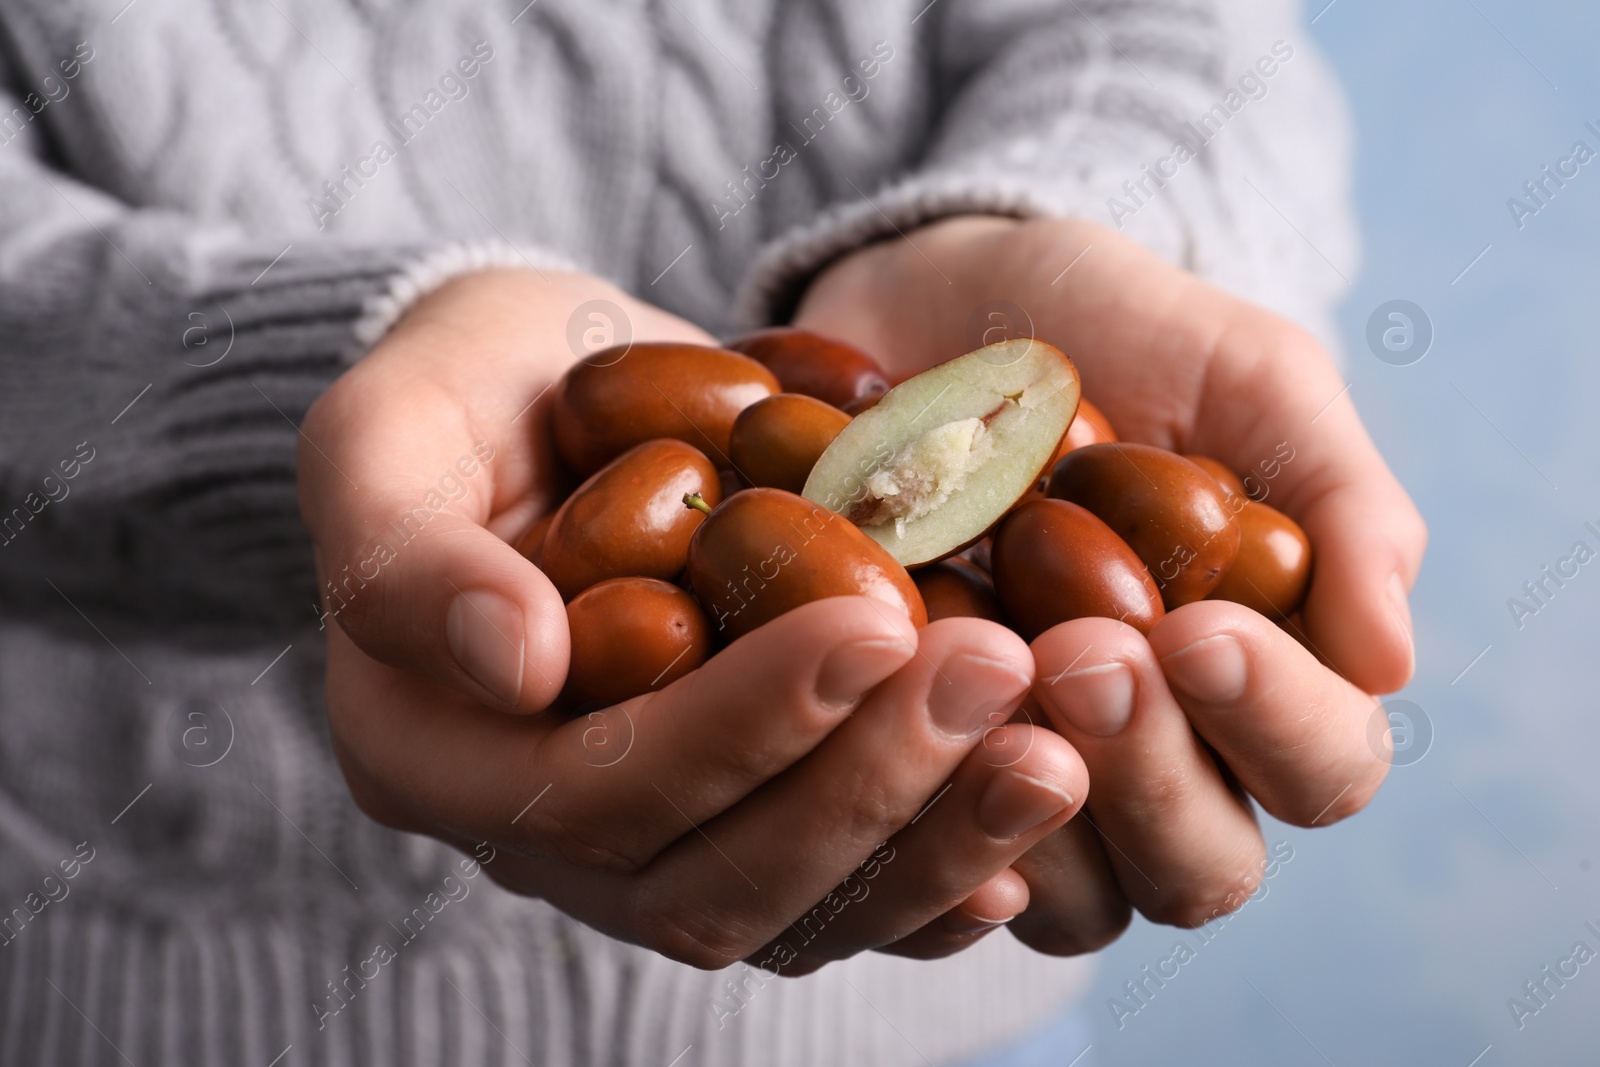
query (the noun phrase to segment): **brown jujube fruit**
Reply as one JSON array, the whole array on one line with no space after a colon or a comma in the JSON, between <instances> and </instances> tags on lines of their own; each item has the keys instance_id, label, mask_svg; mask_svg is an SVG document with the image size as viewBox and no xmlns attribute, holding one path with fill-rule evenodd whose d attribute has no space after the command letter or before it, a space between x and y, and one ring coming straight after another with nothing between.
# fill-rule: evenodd
<instances>
[{"instance_id":1,"label":"brown jujube fruit","mask_svg":"<svg viewBox=\"0 0 1600 1067\"><path fill-rule=\"evenodd\" d=\"M1243 482L1235 472L1220 461L1207 456L1187 454L1184 456L1211 475L1224 490L1226 504L1231 512L1238 515L1249 498Z\"/></svg>"},{"instance_id":2,"label":"brown jujube fruit","mask_svg":"<svg viewBox=\"0 0 1600 1067\"><path fill-rule=\"evenodd\" d=\"M612 579L589 588L566 606L571 642L570 667L562 698L573 708L588 704L612 705L664 687L703 664L710 653L710 629L703 612L688 593L671 584L653 579L632 577Z\"/></svg>"},{"instance_id":3,"label":"brown jujube fruit","mask_svg":"<svg viewBox=\"0 0 1600 1067\"><path fill-rule=\"evenodd\" d=\"M734 421L745 407L778 391L778 382L769 370L744 355L711 347L673 343L638 343L602 351L571 368L557 384L551 415L554 442L561 459L577 474L586 476L635 445L656 438L676 438L698 448L720 467L728 467L728 439Z\"/></svg>"},{"instance_id":4,"label":"brown jujube fruit","mask_svg":"<svg viewBox=\"0 0 1600 1067\"><path fill-rule=\"evenodd\" d=\"M671 580L685 567L691 537L705 516L684 508L682 501L686 493L700 494L711 505L722 498L717 470L703 454L688 444L672 439L659 439L636 446L585 481L556 513L547 532L539 564L564 598L570 600L589 587L610 578L643 577Z\"/></svg>"},{"instance_id":5,"label":"brown jujube fruit","mask_svg":"<svg viewBox=\"0 0 1600 1067\"><path fill-rule=\"evenodd\" d=\"M979 567L963 559L951 558L913 571L912 577L923 599L930 623L952 617L980 618L1005 625L1005 617L991 580Z\"/></svg>"},{"instance_id":6,"label":"brown jujube fruit","mask_svg":"<svg viewBox=\"0 0 1600 1067\"><path fill-rule=\"evenodd\" d=\"M1277 622L1299 610L1309 583L1312 553L1309 539L1295 521L1267 504L1247 500L1236 517L1241 531L1241 545L1237 557L1208 599L1235 601Z\"/></svg>"},{"instance_id":7,"label":"brown jujube fruit","mask_svg":"<svg viewBox=\"0 0 1600 1067\"><path fill-rule=\"evenodd\" d=\"M842 516L794 494L771 488L754 488L731 495L697 528L690 544L688 568L694 591L710 618L714 632L733 640L806 603L835 596L867 596L909 616L917 628L927 624L924 603L909 574L887 551Z\"/></svg>"},{"instance_id":8,"label":"brown jujube fruit","mask_svg":"<svg viewBox=\"0 0 1600 1067\"><path fill-rule=\"evenodd\" d=\"M552 512L536 520L515 546L518 551L536 565L540 565L545 538L556 513Z\"/></svg>"},{"instance_id":9,"label":"brown jujube fruit","mask_svg":"<svg viewBox=\"0 0 1600 1067\"><path fill-rule=\"evenodd\" d=\"M730 455L734 470L753 486L776 488L799 494L817 460L850 420L850 416L830 405L814 398L796 393L781 393L752 404L735 421L730 438Z\"/></svg>"},{"instance_id":10,"label":"brown jujube fruit","mask_svg":"<svg viewBox=\"0 0 1600 1067\"><path fill-rule=\"evenodd\" d=\"M1073 450L1095 444L1116 443L1119 439L1111 424L1102 411L1086 399L1080 398L1077 413L1062 442L1057 459Z\"/></svg>"},{"instance_id":11,"label":"brown jujube fruit","mask_svg":"<svg viewBox=\"0 0 1600 1067\"><path fill-rule=\"evenodd\" d=\"M1024 499L1036 499L1044 497L1049 474L1055 463L1075 449L1101 443L1115 443L1118 439L1103 413L1088 401L1080 397L1076 416L1059 444L1056 454L1040 479L1035 489L1029 491Z\"/></svg>"},{"instance_id":12,"label":"brown jujube fruit","mask_svg":"<svg viewBox=\"0 0 1600 1067\"><path fill-rule=\"evenodd\" d=\"M1228 508L1222 488L1209 474L1182 456L1153 446L1127 443L1094 444L1071 452L1057 463L1048 483L1047 496L1077 503L1096 515L1133 549L1157 583L1167 610L1205 598L1217 585L1239 551L1240 527Z\"/></svg>"},{"instance_id":13,"label":"brown jujube fruit","mask_svg":"<svg viewBox=\"0 0 1600 1067\"><path fill-rule=\"evenodd\" d=\"M876 406L882 398L884 394L879 393L859 398L845 405L842 410L852 417L856 416Z\"/></svg>"},{"instance_id":14,"label":"brown jujube fruit","mask_svg":"<svg viewBox=\"0 0 1600 1067\"><path fill-rule=\"evenodd\" d=\"M887 375L873 358L853 345L804 330L787 327L776 327L745 335L728 343L729 349L746 355L761 363L775 374L784 391L811 396L837 408L845 409L856 403L880 396L891 387Z\"/></svg>"},{"instance_id":15,"label":"brown jujube fruit","mask_svg":"<svg viewBox=\"0 0 1600 1067\"><path fill-rule=\"evenodd\" d=\"M1004 520L994 538L992 560L995 589L1006 613L1019 633L1028 641L1061 622L1084 617L1116 618L1146 634L1165 613L1158 588L1139 557L1109 526L1081 506L1061 500L1047 499L1024 502Z\"/></svg>"}]
</instances>

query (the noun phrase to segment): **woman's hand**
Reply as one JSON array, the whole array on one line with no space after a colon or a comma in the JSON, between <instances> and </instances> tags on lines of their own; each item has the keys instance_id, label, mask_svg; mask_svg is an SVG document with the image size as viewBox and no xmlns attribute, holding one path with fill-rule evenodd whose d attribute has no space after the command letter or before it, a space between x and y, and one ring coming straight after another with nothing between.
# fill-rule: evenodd
<instances>
[{"instance_id":1,"label":"woman's hand","mask_svg":"<svg viewBox=\"0 0 1600 1067\"><path fill-rule=\"evenodd\" d=\"M1075 815L1087 788L1083 763L1055 732L1006 723L1033 683L1034 655L1013 633L979 620L953 620L918 631L873 601L849 597L810 604L743 638L667 689L572 721L546 709L563 687L569 651L565 609L550 581L510 546L566 487L548 447L546 390L572 361L567 322L586 301L609 300L628 316L635 340L711 341L702 331L589 277L499 270L459 279L420 302L379 346L320 398L303 424L299 492L324 584L329 646L327 702L334 747L356 801L376 821L464 846L486 841L498 849L488 872L515 891L541 897L595 928L702 968L745 959L789 975L922 931L908 946L973 940L978 917L1005 921L1027 906L1027 887L1009 865Z\"/></svg>"},{"instance_id":2,"label":"woman's hand","mask_svg":"<svg viewBox=\"0 0 1600 1067\"><path fill-rule=\"evenodd\" d=\"M1093 786L1087 820L1075 820L1014 865L1030 888L1031 904L1011 929L1035 948L1062 953L1090 950L1117 936L1134 906L1155 921L1191 926L1236 909L1262 877L1264 850L1247 794L1280 820L1322 827L1361 810L1387 773L1387 725L1373 696L1404 686L1414 667L1408 597L1427 539L1423 521L1367 436L1332 361L1308 335L1288 322L1203 283L1108 230L1077 221L1019 221L975 217L948 221L863 251L832 267L811 286L795 324L854 341L903 376L1003 336L1032 335L1061 347L1080 368L1086 395L1105 411L1123 438L1219 458L1305 527L1314 548L1314 580L1304 610L1304 645L1265 618L1228 602L1201 602L1172 611L1146 638L1115 620L1081 619L1058 626L1035 640L1036 697L1057 729L1083 754Z\"/></svg>"}]
</instances>

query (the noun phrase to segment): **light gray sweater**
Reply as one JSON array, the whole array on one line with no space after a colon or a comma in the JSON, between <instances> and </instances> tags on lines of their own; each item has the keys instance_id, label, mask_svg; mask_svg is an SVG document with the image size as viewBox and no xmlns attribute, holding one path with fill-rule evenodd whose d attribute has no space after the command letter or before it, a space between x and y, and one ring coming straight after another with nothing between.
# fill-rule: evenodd
<instances>
[{"instance_id":1,"label":"light gray sweater","mask_svg":"<svg viewBox=\"0 0 1600 1067\"><path fill-rule=\"evenodd\" d=\"M819 266L863 242L955 212L1078 213L1124 227L1168 257L1320 329L1356 258L1344 205L1345 120L1322 63L1296 31L1293 0L4 0L0 29L0 1063L577 1065L958 1063L1041 1022L1082 990L1085 964L1034 955L1003 934L937 965L870 955L797 981L698 972L596 934L540 903L508 895L447 847L369 824L346 796L325 733L313 573L294 493L295 426L309 405L416 291L454 243L494 241L575 262L715 331L781 319Z\"/></svg>"}]
</instances>

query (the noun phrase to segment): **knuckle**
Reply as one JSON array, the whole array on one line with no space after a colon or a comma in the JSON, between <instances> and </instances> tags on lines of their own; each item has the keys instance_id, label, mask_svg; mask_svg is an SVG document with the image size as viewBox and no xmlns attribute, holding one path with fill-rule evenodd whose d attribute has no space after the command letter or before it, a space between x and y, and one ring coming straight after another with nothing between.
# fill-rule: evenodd
<instances>
[{"instance_id":1,"label":"knuckle","mask_svg":"<svg viewBox=\"0 0 1600 1067\"><path fill-rule=\"evenodd\" d=\"M1402 526L1401 537L1406 548L1419 560L1423 554L1429 541L1429 532L1426 521L1414 504L1407 498L1405 506L1399 509L1399 518Z\"/></svg>"},{"instance_id":2,"label":"knuckle","mask_svg":"<svg viewBox=\"0 0 1600 1067\"><path fill-rule=\"evenodd\" d=\"M575 823L564 818L555 804L547 806L537 805L516 821L520 832L514 846L517 850L547 857L577 868L619 875L637 874L648 860L634 841L621 839L590 820L580 820Z\"/></svg>"},{"instance_id":3,"label":"knuckle","mask_svg":"<svg viewBox=\"0 0 1600 1067\"><path fill-rule=\"evenodd\" d=\"M762 947L767 939L752 931L737 917L727 914L709 914L701 903L663 895L657 886L642 882L636 891L632 907L634 932L644 946L677 962L703 970L718 970L734 965Z\"/></svg>"},{"instance_id":4,"label":"knuckle","mask_svg":"<svg viewBox=\"0 0 1600 1067\"><path fill-rule=\"evenodd\" d=\"M836 783L840 791L840 809L845 831L840 839L878 842L890 837L911 814L902 817L898 783L887 775L856 773L849 780ZM939 787L935 783L928 796Z\"/></svg>"},{"instance_id":5,"label":"knuckle","mask_svg":"<svg viewBox=\"0 0 1600 1067\"><path fill-rule=\"evenodd\" d=\"M1285 366L1308 367L1320 364L1332 367L1332 359L1324 345L1307 329L1290 319L1274 312L1252 307L1248 313L1249 327L1259 341L1258 350L1272 353L1274 361Z\"/></svg>"},{"instance_id":6,"label":"knuckle","mask_svg":"<svg viewBox=\"0 0 1600 1067\"><path fill-rule=\"evenodd\" d=\"M1169 813L1184 809L1190 802L1195 793L1196 783L1193 776L1181 763L1165 762L1148 768L1141 776L1137 795L1118 805L1128 810L1128 815L1142 819L1163 817Z\"/></svg>"}]
</instances>

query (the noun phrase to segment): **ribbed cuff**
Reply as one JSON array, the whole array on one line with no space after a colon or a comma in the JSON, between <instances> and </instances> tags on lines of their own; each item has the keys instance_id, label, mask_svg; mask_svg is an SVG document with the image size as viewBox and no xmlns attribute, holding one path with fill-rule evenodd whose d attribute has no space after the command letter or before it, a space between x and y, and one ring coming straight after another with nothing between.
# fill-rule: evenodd
<instances>
[{"instance_id":1,"label":"ribbed cuff","mask_svg":"<svg viewBox=\"0 0 1600 1067\"><path fill-rule=\"evenodd\" d=\"M1036 184L996 177L946 173L911 179L868 199L834 206L808 225L791 230L766 248L757 258L736 296L733 321L740 331L788 322L810 282L833 262L876 241L903 236L919 228L953 216L981 214L1021 218L1059 216L1069 212L1066 205L1042 193Z\"/></svg>"},{"instance_id":2,"label":"ribbed cuff","mask_svg":"<svg viewBox=\"0 0 1600 1067\"><path fill-rule=\"evenodd\" d=\"M385 289L368 299L354 328L355 337L365 350L375 346L414 304L458 277L488 269L521 268L537 271L570 272L581 270L576 263L564 255L536 247L516 245L500 240L450 244L412 261L400 269L390 280Z\"/></svg>"}]
</instances>

